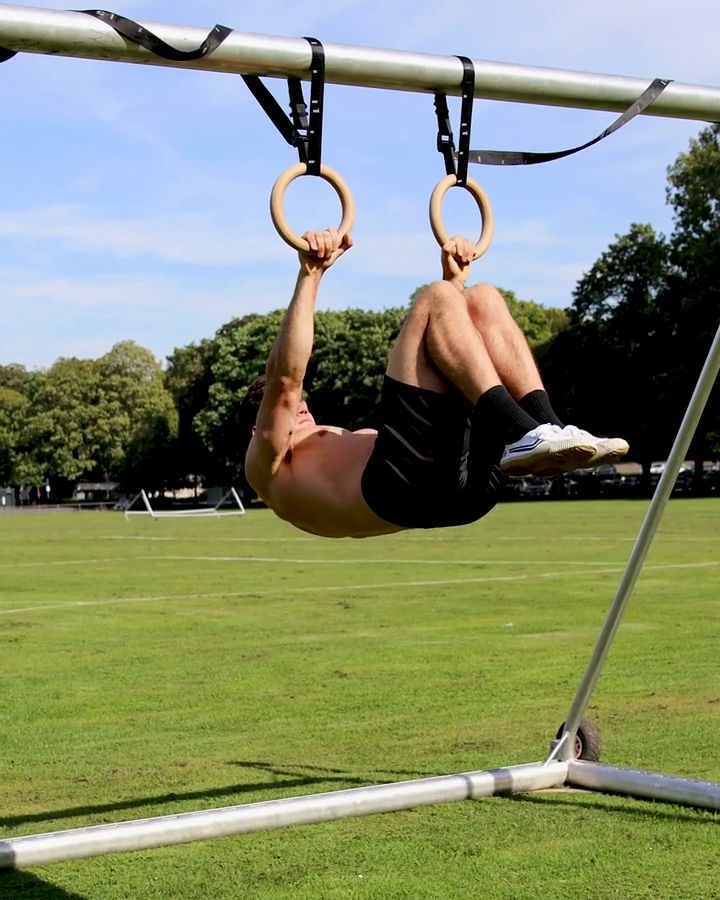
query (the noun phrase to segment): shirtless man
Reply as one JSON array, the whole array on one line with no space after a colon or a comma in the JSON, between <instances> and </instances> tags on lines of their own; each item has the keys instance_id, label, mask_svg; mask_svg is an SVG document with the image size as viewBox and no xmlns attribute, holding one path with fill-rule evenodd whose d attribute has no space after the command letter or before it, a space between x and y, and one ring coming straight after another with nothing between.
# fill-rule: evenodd
<instances>
[{"instance_id":1,"label":"shirtless man","mask_svg":"<svg viewBox=\"0 0 720 900\"><path fill-rule=\"evenodd\" d=\"M348 235L341 240L333 229L305 234L311 250L300 254L300 270L292 300L268 360L264 382L249 391L243 405L256 421L245 462L246 477L257 493L277 515L305 531L327 537L369 537L403 530L465 524L479 519L495 506L505 475L549 475L617 460L628 451L628 444L620 438L600 439L573 426L563 426L553 411L526 341L498 291L487 284L464 289L474 246L467 238L453 238L442 248L443 280L432 284L417 298L390 354L382 392L380 429L354 431L316 423L303 396L303 380L313 347L315 306L322 276L353 243Z\"/></svg>"}]
</instances>

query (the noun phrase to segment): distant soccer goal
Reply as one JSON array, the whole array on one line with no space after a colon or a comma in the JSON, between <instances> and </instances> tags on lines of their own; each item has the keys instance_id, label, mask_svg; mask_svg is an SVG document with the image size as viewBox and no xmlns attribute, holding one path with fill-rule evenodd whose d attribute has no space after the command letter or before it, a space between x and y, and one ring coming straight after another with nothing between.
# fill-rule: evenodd
<instances>
[{"instance_id":1,"label":"distant soccer goal","mask_svg":"<svg viewBox=\"0 0 720 900\"><path fill-rule=\"evenodd\" d=\"M196 518L244 515L246 511L236 490L232 486L220 499L214 506L207 505L202 507L173 509L154 509L146 492L143 490L135 496L125 509L124 515L127 520L130 516L150 516L154 518L176 518L189 517Z\"/></svg>"}]
</instances>

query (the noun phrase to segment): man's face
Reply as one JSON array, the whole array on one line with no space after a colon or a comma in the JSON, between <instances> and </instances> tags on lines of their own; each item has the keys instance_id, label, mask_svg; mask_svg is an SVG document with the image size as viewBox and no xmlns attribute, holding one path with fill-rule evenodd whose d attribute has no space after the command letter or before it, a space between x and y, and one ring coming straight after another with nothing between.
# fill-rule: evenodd
<instances>
[{"instance_id":1,"label":"man's face","mask_svg":"<svg viewBox=\"0 0 720 900\"><path fill-rule=\"evenodd\" d=\"M312 415L309 411L307 403L305 399L303 399L299 402L296 417L296 430L305 427L317 425Z\"/></svg>"}]
</instances>

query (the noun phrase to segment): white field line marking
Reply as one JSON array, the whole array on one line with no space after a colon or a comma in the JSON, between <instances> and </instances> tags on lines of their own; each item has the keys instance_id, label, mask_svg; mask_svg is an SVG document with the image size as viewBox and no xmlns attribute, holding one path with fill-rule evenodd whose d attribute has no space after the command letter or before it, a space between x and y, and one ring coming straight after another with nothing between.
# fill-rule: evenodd
<instances>
[{"instance_id":1,"label":"white field line marking","mask_svg":"<svg viewBox=\"0 0 720 900\"><path fill-rule=\"evenodd\" d=\"M521 581L537 577L545 578L616 574L624 571L624 567L614 567L601 570L588 570L549 572L531 575L492 576L473 578L424 581L392 582L308 587L263 589L243 591L228 591L200 594L183 594L114 598L32 606L21 608L0 610L0 616L49 610L134 603L197 600L220 597L240 598L258 596L368 590L391 588L445 586L459 584L473 584ZM714 567L720 566L720 562L709 561L697 563L645 566L643 570L688 569Z\"/></svg>"},{"instance_id":2,"label":"white field line marking","mask_svg":"<svg viewBox=\"0 0 720 900\"><path fill-rule=\"evenodd\" d=\"M386 564L434 565L450 566L455 565L512 565L520 567L527 565L548 565L548 560L520 560L470 559L456 560L391 558L391 559L364 558L346 559L300 558L276 557L232 556L140 555L135 559L149 561L159 561L242 562L310 564L337 565ZM611 562L584 562L583 565L594 566L623 565L621 561L615 563ZM577 560L553 562L553 565L578 565Z\"/></svg>"},{"instance_id":3,"label":"white field line marking","mask_svg":"<svg viewBox=\"0 0 720 900\"><path fill-rule=\"evenodd\" d=\"M262 543L274 542L307 543L325 543L326 539L318 537L219 537L213 536L211 540L215 543L232 543L239 542ZM197 533L187 537L170 537L131 535L94 536L91 540L124 541L146 541L188 543L197 540ZM422 537L408 536L400 533L391 537L400 543L456 543L476 542L478 535L474 534L467 538L458 536L450 537ZM585 542L589 541L604 542L633 542L636 538L636 534L625 536L562 535L553 537L553 541ZM660 532L655 536L657 540L692 542L702 542L710 538L676 534L668 534ZM537 537L529 535L521 536L500 536L494 535L487 538L493 542L503 541L522 542L537 542Z\"/></svg>"},{"instance_id":4,"label":"white field line marking","mask_svg":"<svg viewBox=\"0 0 720 900\"><path fill-rule=\"evenodd\" d=\"M560 542L564 541L577 542L595 541L600 542L633 542L637 539L634 533L625 537L621 536L563 535L553 536L553 542ZM707 541L711 538L658 532L654 540L668 540L688 542ZM524 536L493 536L489 539L493 541L510 541L514 542L527 541L537 542L537 536L528 535ZM430 539L417 538L413 540L421 541ZM459 539L455 539L452 543L457 543Z\"/></svg>"},{"instance_id":5,"label":"white field line marking","mask_svg":"<svg viewBox=\"0 0 720 900\"><path fill-rule=\"evenodd\" d=\"M0 564L0 569L9 569L33 567L60 566L89 564L112 563L118 561L123 562L130 561L134 561L137 557L115 557L111 558L101 558L54 561L38 561Z\"/></svg>"},{"instance_id":6,"label":"white field line marking","mask_svg":"<svg viewBox=\"0 0 720 900\"><path fill-rule=\"evenodd\" d=\"M204 594L170 595L162 595L104 599L37 606L5 610L0 610L0 615L31 612L38 610L95 606L124 603L137 603L176 600L192 600L216 597L230 597L235 598L270 595L321 592L327 591L360 590L397 587L436 586L454 584L505 581L515 581L527 579L529 575L500 576L481 578L440 580L434 581L392 582L370 584L338 585L314 587L261 589L244 591L228 591Z\"/></svg>"},{"instance_id":7,"label":"white field line marking","mask_svg":"<svg viewBox=\"0 0 720 900\"><path fill-rule=\"evenodd\" d=\"M52 566L85 565L95 565L105 563L142 561L161 561L242 562L277 563L342 565L363 564L374 564L449 565L511 565L521 567L527 565L546 565L548 560L511 560L479 559L457 560L419 559L377 559L373 558L341 559L269 557L241 556L198 556L176 555L141 555L106 558L91 558L72 560L38 561L0 564L0 569L41 568ZM584 562L583 565L592 566L622 565L622 561L614 562ZM553 565L578 565L577 560L557 561Z\"/></svg>"},{"instance_id":8,"label":"white field line marking","mask_svg":"<svg viewBox=\"0 0 720 900\"><path fill-rule=\"evenodd\" d=\"M212 536L212 542L253 542L257 543L276 542L308 542L324 543L326 539L310 537L218 537ZM170 537L131 535L96 536L91 539L94 541L98 540L137 541L180 542L195 542L199 536L195 533L187 537Z\"/></svg>"}]
</instances>

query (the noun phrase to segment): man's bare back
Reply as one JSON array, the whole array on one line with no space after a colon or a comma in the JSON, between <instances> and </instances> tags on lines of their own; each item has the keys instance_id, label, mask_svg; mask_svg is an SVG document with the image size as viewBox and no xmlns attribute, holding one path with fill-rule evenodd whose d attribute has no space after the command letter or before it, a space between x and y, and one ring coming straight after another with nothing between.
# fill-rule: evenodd
<instances>
[{"instance_id":1,"label":"man's bare back","mask_svg":"<svg viewBox=\"0 0 720 900\"><path fill-rule=\"evenodd\" d=\"M272 478L265 484L254 485L259 495L278 516L305 531L325 537L366 537L396 532L403 529L376 516L367 505L361 493L361 477L374 446L377 432L371 429L353 432L331 426L319 426L309 423L294 430L291 444Z\"/></svg>"}]
</instances>

